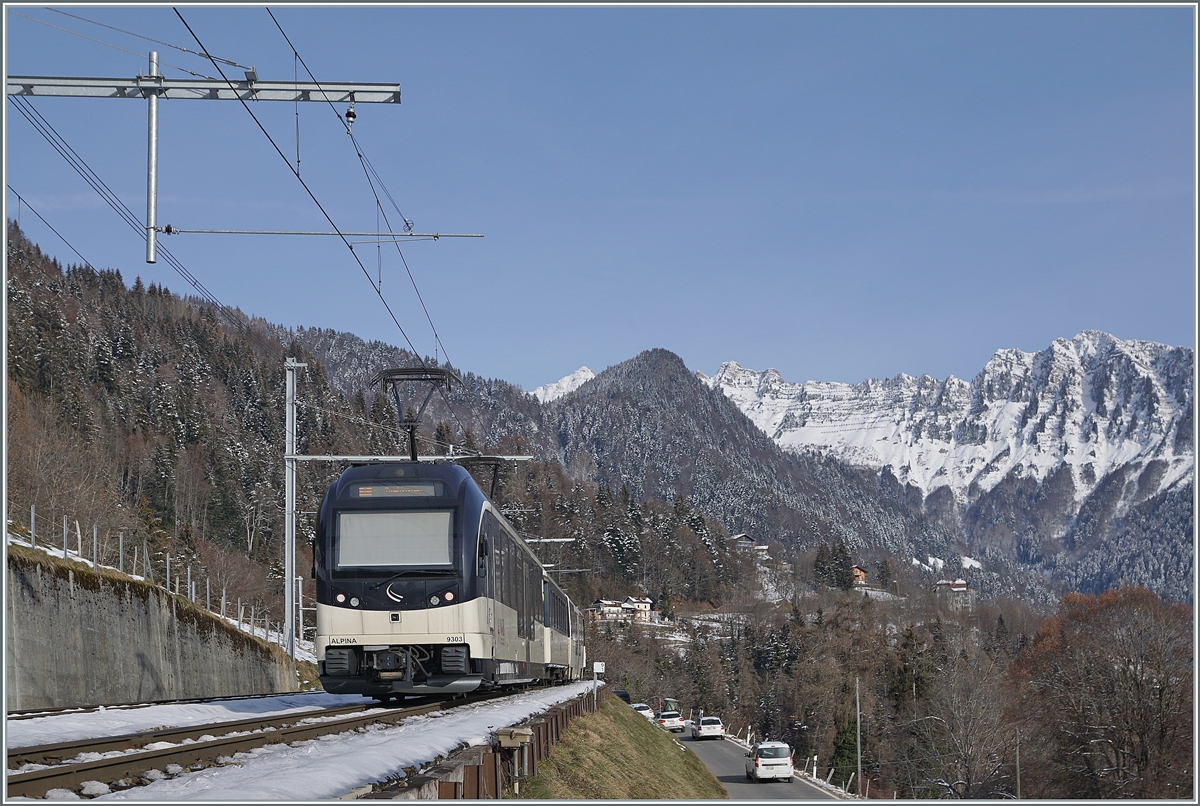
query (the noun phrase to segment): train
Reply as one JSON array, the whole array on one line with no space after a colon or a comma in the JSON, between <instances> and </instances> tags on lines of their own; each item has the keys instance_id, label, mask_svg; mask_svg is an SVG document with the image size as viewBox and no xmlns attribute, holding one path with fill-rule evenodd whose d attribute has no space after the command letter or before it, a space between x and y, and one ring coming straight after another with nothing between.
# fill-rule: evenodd
<instances>
[{"instance_id":1,"label":"train","mask_svg":"<svg viewBox=\"0 0 1200 806\"><path fill-rule=\"evenodd\" d=\"M316 581L316 655L322 687L331 693L364 695L385 701L416 695L462 696L472 691L546 683L553 684L582 679L586 662L582 612L553 580L518 533L463 466L453 461L390 461L351 466L329 487L321 505L313 548L313 575Z\"/></svg>"}]
</instances>

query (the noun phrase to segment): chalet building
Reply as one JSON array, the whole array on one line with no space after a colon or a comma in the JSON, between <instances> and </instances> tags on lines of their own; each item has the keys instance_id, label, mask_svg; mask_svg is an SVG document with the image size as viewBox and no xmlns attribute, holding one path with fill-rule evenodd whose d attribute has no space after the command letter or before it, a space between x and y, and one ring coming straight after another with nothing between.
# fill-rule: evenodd
<instances>
[{"instance_id":1,"label":"chalet building","mask_svg":"<svg viewBox=\"0 0 1200 806\"><path fill-rule=\"evenodd\" d=\"M952 581L948 580L940 580L935 584L938 600L944 603L950 610L961 611L973 611L975 602L975 592L969 589L967 581L960 578Z\"/></svg>"},{"instance_id":2,"label":"chalet building","mask_svg":"<svg viewBox=\"0 0 1200 806\"><path fill-rule=\"evenodd\" d=\"M854 565L852 569L853 582L854 586L866 586L867 571L860 566Z\"/></svg>"},{"instance_id":3,"label":"chalet building","mask_svg":"<svg viewBox=\"0 0 1200 806\"><path fill-rule=\"evenodd\" d=\"M743 549L749 549L754 547L754 542L746 533L742 533L733 536L728 539L735 541L736 548Z\"/></svg>"},{"instance_id":4,"label":"chalet building","mask_svg":"<svg viewBox=\"0 0 1200 806\"><path fill-rule=\"evenodd\" d=\"M622 603L614 600L600 599L595 600L585 611L588 617L596 621L649 622L659 622L661 617L659 612L653 609L653 603L651 599L643 597L635 597L629 596Z\"/></svg>"}]
</instances>

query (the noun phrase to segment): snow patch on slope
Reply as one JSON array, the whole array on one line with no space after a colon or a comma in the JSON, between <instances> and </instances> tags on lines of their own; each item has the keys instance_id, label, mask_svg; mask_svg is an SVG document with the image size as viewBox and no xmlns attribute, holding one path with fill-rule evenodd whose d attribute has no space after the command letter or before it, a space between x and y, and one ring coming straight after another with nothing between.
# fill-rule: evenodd
<instances>
[{"instance_id":1,"label":"snow patch on slope","mask_svg":"<svg viewBox=\"0 0 1200 806\"><path fill-rule=\"evenodd\" d=\"M531 393L543 404L557 399L575 390L595 377L595 373L587 367L583 366L574 372L554 383L540 386Z\"/></svg>"},{"instance_id":2,"label":"snow patch on slope","mask_svg":"<svg viewBox=\"0 0 1200 806\"><path fill-rule=\"evenodd\" d=\"M1071 339L1058 339L1047 349L1033 354L1014 349L999 350L971 383L951 376L944 381L901 374L884 381L870 379L858 384L815 382L787 383L774 368L759 372L727 361L713 377L697 374L710 388L720 388L754 423L784 449L798 454L813 449L852 464L889 471L900 484L917 486L926 494L945 485L961 505L990 489L1011 474L1043 481L1062 468L1069 469L1075 501L1080 502L1111 472L1128 464L1143 469L1155 461L1159 493L1191 478L1194 462L1189 429L1193 398L1191 349L1141 341L1124 341L1097 331L1086 331Z\"/></svg>"}]
</instances>

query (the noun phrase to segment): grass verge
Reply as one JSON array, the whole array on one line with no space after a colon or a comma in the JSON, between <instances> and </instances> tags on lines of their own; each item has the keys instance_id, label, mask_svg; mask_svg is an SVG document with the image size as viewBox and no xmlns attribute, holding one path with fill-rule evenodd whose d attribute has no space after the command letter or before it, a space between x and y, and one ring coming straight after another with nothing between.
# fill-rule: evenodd
<instances>
[{"instance_id":1,"label":"grass verge","mask_svg":"<svg viewBox=\"0 0 1200 806\"><path fill-rule=\"evenodd\" d=\"M727 799L728 795L723 786L699 759L671 734L654 725L616 697L611 697L597 713L581 716L572 722L550 756L539 763L538 775L522 787L520 797L531 799L663 799L682 800Z\"/></svg>"}]
</instances>

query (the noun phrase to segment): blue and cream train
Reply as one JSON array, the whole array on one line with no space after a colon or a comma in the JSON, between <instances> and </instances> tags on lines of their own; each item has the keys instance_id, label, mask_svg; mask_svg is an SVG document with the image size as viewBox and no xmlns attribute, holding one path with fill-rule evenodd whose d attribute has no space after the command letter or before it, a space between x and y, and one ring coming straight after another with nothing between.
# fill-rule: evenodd
<instances>
[{"instance_id":1,"label":"blue and cream train","mask_svg":"<svg viewBox=\"0 0 1200 806\"><path fill-rule=\"evenodd\" d=\"M386 699L419 694L458 694L483 688L580 679L586 662L581 612L547 575L522 539L462 466L449 462L390 462L349 467L330 487L321 506L313 556L316 585L316 652L321 682L327 691Z\"/></svg>"}]
</instances>

